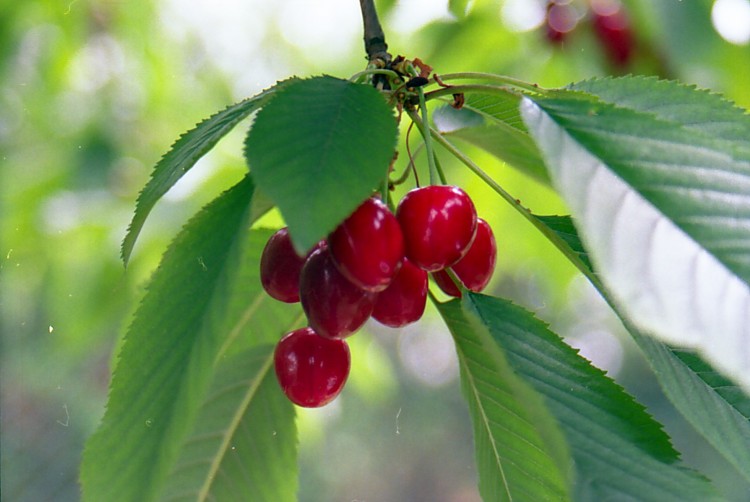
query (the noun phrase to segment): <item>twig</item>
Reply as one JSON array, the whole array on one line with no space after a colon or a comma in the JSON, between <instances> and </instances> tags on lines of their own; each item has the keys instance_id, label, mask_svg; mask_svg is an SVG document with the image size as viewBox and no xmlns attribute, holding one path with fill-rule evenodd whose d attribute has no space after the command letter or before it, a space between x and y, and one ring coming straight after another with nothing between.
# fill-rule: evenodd
<instances>
[{"instance_id":1,"label":"twig","mask_svg":"<svg viewBox=\"0 0 750 502\"><path fill-rule=\"evenodd\" d=\"M387 51L387 46L384 33L379 21L374 3L374 0L360 0L360 4L362 13L364 28L364 41L366 51L369 61L373 62L379 59L385 64L391 63L391 56Z\"/></svg>"}]
</instances>

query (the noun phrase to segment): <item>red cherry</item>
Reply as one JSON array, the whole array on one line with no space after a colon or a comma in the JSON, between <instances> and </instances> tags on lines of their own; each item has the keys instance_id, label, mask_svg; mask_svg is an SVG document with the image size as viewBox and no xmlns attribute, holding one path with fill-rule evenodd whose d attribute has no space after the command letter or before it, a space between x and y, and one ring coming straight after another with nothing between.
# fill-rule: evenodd
<instances>
[{"instance_id":1,"label":"red cherry","mask_svg":"<svg viewBox=\"0 0 750 502\"><path fill-rule=\"evenodd\" d=\"M362 290L343 276L334 263L328 248L321 248L313 252L305 263L300 274L300 297L303 309L310 325L319 335L328 338L344 338L352 334L362 326L370 316L375 302L376 294Z\"/></svg>"},{"instance_id":2,"label":"red cherry","mask_svg":"<svg viewBox=\"0 0 750 502\"><path fill-rule=\"evenodd\" d=\"M408 259L404 259L403 264L388 287L378 295L372 315L374 319L387 326L394 327L400 327L415 322L421 318L424 312L428 287L427 272L411 263Z\"/></svg>"},{"instance_id":3,"label":"red cherry","mask_svg":"<svg viewBox=\"0 0 750 502\"><path fill-rule=\"evenodd\" d=\"M622 4L616 0L598 0L592 3L594 31L611 63L618 67L625 67L630 61L634 48L634 39L629 18Z\"/></svg>"},{"instance_id":4,"label":"red cherry","mask_svg":"<svg viewBox=\"0 0 750 502\"><path fill-rule=\"evenodd\" d=\"M469 196L461 189L454 186L435 185L413 189L407 193L399 204L396 215L403 233L406 247L406 255L414 264L427 271L436 271L452 265L464 255L475 235L477 217L475 208Z\"/></svg>"},{"instance_id":5,"label":"red cherry","mask_svg":"<svg viewBox=\"0 0 750 502\"><path fill-rule=\"evenodd\" d=\"M347 379L350 368L350 351L345 341L328 339L318 336L313 329L307 327L287 333L277 344L274 355L275 371L282 390L293 403L303 407L320 407L332 401L341 391Z\"/></svg>"},{"instance_id":6,"label":"red cherry","mask_svg":"<svg viewBox=\"0 0 750 502\"><path fill-rule=\"evenodd\" d=\"M344 276L359 287L368 291L377 292L386 288L400 266L404 255L404 245L401 229L395 217L381 200L370 197L360 206L329 236L328 243L333 259Z\"/></svg>"},{"instance_id":7,"label":"red cherry","mask_svg":"<svg viewBox=\"0 0 750 502\"><path fill-rule=\"evenodd\" d=\"M474 292L480 292L486 287L494 271L496 260L496 242L490 226L485 220L478 219L476 236L466 255L450 268L466 288ZM442 270L433 273L433 277L438 285L446 294L456 297L461 297L461 292L446 271Z\"/></svg>"},{"instance_id":8,"label":"red cherry","mask_svg":"<svg viewBox=\"0 0 750 502\"><path fill-rule=\"evenodd\" d=\"M270 296L280 301L288 303L294 303L299 301L299 275L306 258L298 256L293 247L287 228L282 228L272 235L263 250L260 262L260 278L262 286Z\"/></svg>"}]
</instances>

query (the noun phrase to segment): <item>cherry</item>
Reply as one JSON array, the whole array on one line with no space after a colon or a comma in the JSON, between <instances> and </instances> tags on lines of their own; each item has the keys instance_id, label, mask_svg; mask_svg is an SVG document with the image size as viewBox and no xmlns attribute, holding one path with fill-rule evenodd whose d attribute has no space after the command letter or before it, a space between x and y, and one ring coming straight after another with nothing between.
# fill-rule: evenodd
<instances>
[{"instance_id":1,"label":"cherry","mask_svg":"<svg viewBox=\"0 0 750 502\"><path fill-rule=\"evenodd\" d=\"M396 215L404 236L407 257L416 265L427 271L436 271L452 265L464 255L475 235L477 217L475 208L469 196L461 189L454 186L434 185L414 189L407 193L399 204Z\"/></svg>"},{"instance_id":2,"label":"cherry","mask_svg":"<svg viewBox=\"0 0 750 502\"><path fill-rule=\"evenodd\" d=\"M376 294L361 289L344 277L334 263L328 248L324 247L314 251L309 257L301 270L299 287L301 304L311 327L320 335L327 338L343 338L352 334L363 325L370 316L375 302Z\"/></svg>"},{"instance_id":3,"label":"cherry","mask_svg":"<svg viewBox=\"0 0 750 502\"><path fill-rule=\"evenodd\" d=\"M404 259L403 264L388 287L378 295L372 315L374 319L387 326L394 327L400 327L415 322L421 318L424 312L428 287L427 278L427 272L411 263L408 259Z\"/></svg>"},{"instance_id":4,"label":"cherry","mask_svg":"<svg viewBox=\"0 0 750 502\"><path fill-rule=\"evenodd\" d=\"M268 241L262 253L260 263L260 278L262 286L270 296L280 301L288 303L294 303L299 301L299 277L305 258L298 255L294 249L286 226L274 233Z\"/></svg>"},{"instance_id":5,"label":"cherry","mask_svg":"<svg viewBox=\"0 0 750 502\"><path fill-rule=\"evenodd\" d=\"M347 379L350 368L350 351L345 341L328 339L318 336L313 329L307 327L287 333L277 344L274 355L275 371L282 390L293 403L303 407L320 407L332 401L341 391Z\"/></svg>"},{"instance_id":6,"label":"cherry","mask_svg":"<svg viewBox=\"0 0 750 502\"><path fill-rule=\"evenodd\" d=\"M496 258L496 242L490 226L485 220L478 219L476 236L466 255L450 268L465 287L474 292L479 292L485 288L489 281L495 268ZM445 270L433 272L433 277L438 285L446 294L456 297L460 297L462 293Z\"/></svg>"},{"instance_id":7,"label":"cherry","mask_svg":"<svg viewBox=\"0 0 750 502\"><path fill-rule=\"evenodd\" d=\"M546 36L549 41L555 44L561 44L576 27L578 19L575 9L570 4L556 1L549 1L547 5L546 24Z\"/></svg>"},{"instance_id":8,"label":"cherry","mask_svg":"<svg viewBox=\"0 0 750 502\"><path fill-rule=\"evenodd\" d=\"M404 244L401 229L395 217L381 200L370 197L362 204L329 236L328 243L334 261L343 275L359 287L368 291L377 292L386 288L400 266L404 253Z\"/></svg>"},{"instance_id":9,"label":"cherry","mask_svg":"<svg viewBox=\"0 0 750 502\"><path fill-rule=\"evenodd\" d=\"M616 0L595 0L592 4L594 31L610 61L614 66L623 67L629 63L634 49L634 39L629 18L622 4Z\"/></svg>"}]
</instances>

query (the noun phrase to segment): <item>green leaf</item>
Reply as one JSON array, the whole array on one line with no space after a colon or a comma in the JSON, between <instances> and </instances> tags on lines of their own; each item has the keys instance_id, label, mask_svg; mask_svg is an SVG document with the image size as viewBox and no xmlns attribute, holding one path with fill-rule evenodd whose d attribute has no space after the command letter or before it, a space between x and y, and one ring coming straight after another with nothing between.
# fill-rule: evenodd
<instances>
[{"instance_id":1,"label":"green leaf","mask_svg":"<svg viewBox=\"0 0 750 502\"><path fill-rule=\"evenodd\" d=\"M450 107L440 108L435 114L434 119L437 129L447 136L458 138L482 149L513 166L536 180L546 184L550 183L546 169L538 148L526 129L521 119L519 109L520 95L497 88L496 93L471 92L466 94L466 102L461 110L454 110Z\"/></svg>"},{"instance_id":2,"label":"green leaf","mask_svg":"<svg viewBox=\"0 0 750 502\"><path fill-rule=\"evenodd\" d=\"M459 19L463 19L467 13L467 9L469 2L468 0L449 0L448 7L452 15Z\"/></svg>"},{"instance_id":3,"label":"green leaf","mask_svg":"<svg viewBox=\"0 0 750 502\"><path fill-rule=\"evenodd\" d=\"M680 466L677 454L660 425L651 418L642 407L618 385L567 345L529 312L502 299L467 293L463 301L465 310L474 312L489 332L494 343L502 347L513 370L545 398L546 405L558 421L570 447L576 471L575 501L629 500L665 502L717 500L718 496L709 482L696 473Z\"/></svg>"},{"instance_id":4,"label":"green leaf","mask_svg":"<svg viewBox=\"0 0 750 502\"><path fill-rule=\"evenodd\" d=\"M465 311L459 302L455 301L437 305L455 340L461 372L462 388L471 412L481 495L485 501L522 500L570 500L568 474L570 470L568 450L556 424L534 391L516 376L509 366L501 348L495 343L485 327L480 324L473 313Z\"/></svg>"},{"instance_id":5,"label":"green leaf","mask_svg":"<svg viewBox=\"0 0 750 502\"><path fill-rule=\"evenodd\" d=\"M279 208L287 224L297 251L304 252L329 233L384 181L394 153L397 136L397 125L392 111L381 94L372 87L330 77L319 77L291 82L278 91L277 96L259 113L246 139L246 157L259 188L270 197Z\"/></svg>"},{"instance_id":6,"label":"green leaf","mask_svg":"<svg viewBox=\"0 0 750 502\"><path fill-rule=\"evenodd\" d=\"M251 98L246 99L200 122L197 126L180 137L154 167L151 177L137 199L135 212L122 245L121 252L123 262L127 264L137 238L151 210L158 201L195 163L215 146L217 142L227 134L242 120L267 103L277 88L271 88Z\"/></svg>"},{"instance_id":7,"label":"green leaf","mask_svg":"<svg viewBox=\"0 0 750 502\"><path fill-rule=\"evenodd\" d=\"M651 113L603 102L596 97L570 91L543 97L526 98L521 107L524 119L541 149L556 188L568 204L592 262L619 311L639 329L672 344L694 348L718 370L750 390L750 286L750 151L746 143L715 136L716 131L710 128L691 129ZM690 105L706 112L719 106L711 95L693 90ZM737 127L747 127L747 114L737 117Z\"/></svg>"},{"instance_id":8,"label":"green leaf","mask_svg":"<svg viewBox=\"0 0 750 502\"><path fill-rule=\"evenodd\" d=\"M682 349L671 349L672 352L703 381L713 389L725 401L737 410L746 420L750 420L750 397L743 392L741 388L731 382L713 369L712 367L693 352ZM750 476L750 464L748 464L748 469L745 469L745 474ZM750 448L746 451L750 454ZM750 446L750 439L747 444Z\"/></svg>"},{"instance_id":9,"label":"green leaf","mask_svg":"<svg viewBox=\"0 0 750 502\"><path fill-rule=\"evenodd\" d=\"M695 356L685 352L672 350L655 340L639 333L634 333L634 337L649 361L667 397L694 428L731 464L750 482L750 473L750 399L740 389L718 374L707 364Z\"/></svg>"},{"instance_id":10,"label":"green leaf","mask_svg":"<svg viewBox=\"0 0 750 502\"><path fill-rule=\"evenodd\" d=\"M84 500L110 500L115 493L118 500L145 502L155 500L179 452L179 446L190 429L212 378L217 357L231 337L240 335L232 328L245 313L229 310L230 296L247 242L247 232L250 222L269 208L267 204L253 202L254 187L250 177L246 178L216 199L190 220L165 253L124 340L111 384L106 413L98 430L88 441L84 453L81 476Z\"/></svg>"},{"instance_id":11,"label":"green leaf","mask_svg":"<svg viewBox=\"0 0 750 502\"><path fill-rule=\"evenodd\" d=\"M641 112L654 114L657 118L677 123L686 129L701 133L707 133L714 137L733 141L746 142L750 136L750 122L745 111L734 106L719 95L708 91L670 81L660 80L655 77L630 77L628 78L597 78L572 84L568 87L573 90L583 91L597 96L604 101Z\"/></svg>"},{"instance_id":12,"label":"green leaf","mask_svg":"<svg viewBox=\"0 0 750 502\"><path fill-rule=\"evenodd\" d=\"M183 445L181 455L169 477L168 483L161 501L201 501L211 500L230 501L269 500L282 502L296 500L297 489L296 432L293 406L280 390L272 369L274 345L263 345L220 361L216 375L198 416L194 430Z\"/></svg>"},{"instance_id":13,"label":"green leaf","mask_svg":"<svg viewBox=\"0 0 750 502\"><path fill-rule=\"evenodd\" d=\"M492 93L481 91L467 93L465 97L464 109L473 111L483 116L492 123L503 124L513 128L520 132L529 134L520 114L519 107L521 97L518 93L502 88L495 88Z\"/></svg>"},{"instance_id":14,"label":"green leaf","mask_svg":"<svg viewBox=\"0 0 750 502\"><path fill-rule=\"evenodd\" d=\"M641 333L633 326L623 320L626 328L641 348L666 396L683 416L700 434L746 478L750 480L750 397L718 373L694 353L679 349L671 349L660 342ZM554 227L571 249L584 250L574 228L567 225ZM581 269L606 298L607 294L589 266ZM544 222L551 221L546 217L539 217Z\"/></svg>"},{"instance_id":15,"label":"green leaf","mask_svg":"<svg viewBox=\"0 0 750 502\"><path fill-rule=\"evenodd\" d=\"M548 216L535 216L535 218L543 223L557 235L561 238L561 239L578 258L587 269L593 270L589 258L588 253L584 248L580 241L571 216L564 216L550 215Z\"/></svg>"}]
</instances>

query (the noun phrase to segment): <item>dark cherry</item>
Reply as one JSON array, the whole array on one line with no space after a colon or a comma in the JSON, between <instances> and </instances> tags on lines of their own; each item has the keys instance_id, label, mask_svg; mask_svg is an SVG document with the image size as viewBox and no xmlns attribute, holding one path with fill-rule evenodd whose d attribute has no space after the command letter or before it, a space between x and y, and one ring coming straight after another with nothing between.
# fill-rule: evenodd
<instances>
[{"instance_id":1,"label":"dark cherry","mask_svg":"<svg viewBox=\"0 0 750 502\"><path fill-rule=\"evenodd\" d=\"M350 368L350 351L345 341L328 339L318 336L313 329L307 327L287 333L277 344L274 355L275 371L282 390L293 403L303 407L320 407L332 401L341 391L347 379Z\"/></svg>"},{"instance_id":2,"label":"dark cherry","mask_svg":"<svg viewBox=\"0 0 750 502\"><path fill-rule=\"evenodd\" d=\"M594 31L610 62L615 66L621 68L627 66L632 57L635 45L631 24L624 7L618 0L597 0L592 3L592 19Z\"/></svg>"},{"instance_id":3,"label":"dark cherry","mask_svg":"<svg viewBox=\"0 0 750 502\"><path fill-rule=\"evenodd\" d=\"M476 236L466 255L450 268L465 287L471 291L476 292L482 291L490 280L495 267L497 251L495 238L490 226L484 220L478 219ZM443 292L454 297L460 297L462 293L445 270L433 272L433 278Z\"/></svg>"},{"instance_id":4,"label":"dark cherry","mask_svg":"<svg viewBox=\"0 0 750 502\"><path fill-rule=\"evenodd\" d=\"M401 229L395 217L381 200L370 197L362 204L329 236L328 243L331 254L341 273L357 286L368 291L379 292L386 288L400 266L404 255L404 244Z\"/></svg>"},{"instance_id":5,"label":"dark cherry","mask_svg":"<svg viewBox=\"0 0 750 502\"><path fill-rule=\"evenodd\" d=\"M415 322L421 318L424 312L428 287L427 272L411 263L408 259L404 259L403 264L388 287L378 295L372 315L374 319L387 326L394 327L400 327Z\"/></svg>"},{"instance_id":6,"label":"dark cherry","mask_svg":"<svg viewBox=\"0 0 750 502\"><path fill-rule=\"evenodd\" d=\"M368 292L358 287L341 274L334 262L328 248L324 247L316 250L309 256L300 273L300 300L311 327L321 336L328 338L343 338L352 334L362 326L370 316L375 302L376 293Z\"/></svg>"},{"instance_id":7,"label":"dark cherry","mask_svg":"<svg viewBox=\"0 0 750 502\"><path fill-rule=\"evenodd\" d=\"M413 189L407 193L399 204L396 215L404 235L406 256L414 264L427 271L436 271L447 267L455 263L465 254L475 235L477 218L476 210L469 196L461 189L454 186L435 185Z\"/></svg>"},{"instance_id":8,"label":"dark cherry","mask_svg":"<svg viewBox=\"0 0 750 502\"><path fill-rule=\"evenodd\" d=\"M262 286L270 296L280 301L288 303L294 303L299 301L299 276L306 257L300 257L293 248L287 228L282 228L272 235L263 250L260 262L260 278Z\"/></svg>"}]
</instances>

